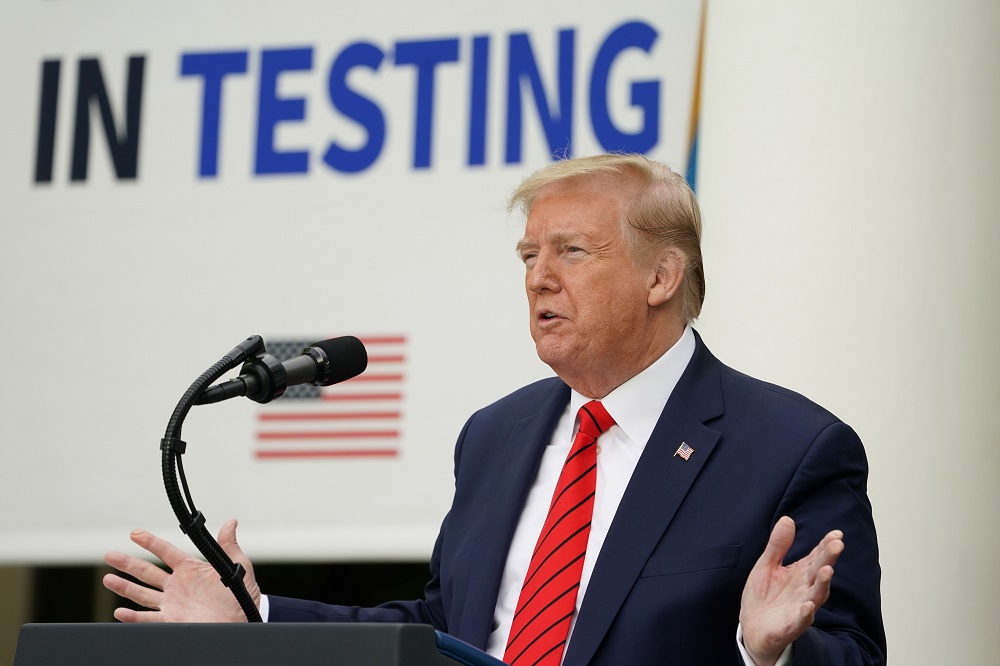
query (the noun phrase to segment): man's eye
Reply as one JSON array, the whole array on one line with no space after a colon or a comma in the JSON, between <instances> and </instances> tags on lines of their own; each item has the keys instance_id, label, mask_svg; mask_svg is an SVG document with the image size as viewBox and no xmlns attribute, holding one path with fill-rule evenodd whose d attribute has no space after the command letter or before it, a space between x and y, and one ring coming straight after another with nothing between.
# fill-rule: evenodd
<instances>
[{"instance_id":1,"label":"man's eye","mask_svg":"<svg viewBox=\"0 0 1000 666\"><path fill-rule=\"evenodd\" d=\"M537 252L528 252L523 254L522 255L521 257L523 262L527 263L528 261L533 259L537 256Z\"/></svg>"},{"instance_id":2,"label":"man's eye","mask_svg":"<svg viewBox=\"0 0 1000 666\"><path fill-rule=\"evenodd\" d=\"M566 249L567 252L573 253L578 252L583 252L582 248L581 248L574 246L568 246Z\"/></svg>"}]
</instances>

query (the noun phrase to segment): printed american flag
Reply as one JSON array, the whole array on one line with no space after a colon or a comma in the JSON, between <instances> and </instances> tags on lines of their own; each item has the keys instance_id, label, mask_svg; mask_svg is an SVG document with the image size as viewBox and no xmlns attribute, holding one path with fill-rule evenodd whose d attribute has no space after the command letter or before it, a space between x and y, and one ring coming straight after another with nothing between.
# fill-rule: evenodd
<instances>
[{"instance_id":1,"label":"printed american flag","mask_svg":"<svg viewBox=\"0 0 1000 666\"><path fill-rule=\"evenodd\" d=\"M686 442L682 442L680 446L677 450L674 455L682 457L685 461L689 460L691 456L694 452L693 448L686 444Z\"/></svg>"},{"instance_id":2,"label":"printed american flag","mask_svg":"<svg viewBox=\"0 0 1000 666\"><path fill-rule=\"evenodd\" d=\"M327 387L315 387L307 384L289 388L280 398L261 406L257 414L255 456L259 460L318 458L396 457L399 453L407 340L404 334L358 336L367 349L369 366L361 375L342 383ZM267 340L267 352L282 361L295 357L314 340Z\"/></svg>"}]
</instances>

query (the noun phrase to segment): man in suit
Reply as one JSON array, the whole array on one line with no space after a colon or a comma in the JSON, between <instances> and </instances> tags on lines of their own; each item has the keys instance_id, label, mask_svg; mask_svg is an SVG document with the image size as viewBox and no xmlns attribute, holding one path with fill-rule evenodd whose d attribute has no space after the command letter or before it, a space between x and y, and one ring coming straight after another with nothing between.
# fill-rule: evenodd
<instances>
[{"instance_id":1,"label":"man in suit","mask_svg":"<svg viewBox=\"0 0 1000 666\"><path fill-rule=\"evenodd\" d=\"M853 431L825 410L794 393L750 378L720 364L689 325L700 313L705 287L700 248L701 216L692 192L676 173L639 155L609 155L555 162L527 179L511 200L528 214L518 251L525 265L531 333L539 356L558 375L519 390L471 416L460 435L455 456L456 492L436 545L424 599L360 609L260 595L251 567L235 540L235 520L222 527L220 544L247 568L247 587L269 621L411 621L428 623L514 664L836 664L884 664L885 640L880 611L877 542L866 490L867 466L862 445ZM120 621L241 620L242 612L208 567L147 532L136 531L131 538L172 567L172 575L136 558L110 552L106 562L153 587L146 588L109 574L106 586L153 611L116 610Z\"/></svg>"}]
</instances>

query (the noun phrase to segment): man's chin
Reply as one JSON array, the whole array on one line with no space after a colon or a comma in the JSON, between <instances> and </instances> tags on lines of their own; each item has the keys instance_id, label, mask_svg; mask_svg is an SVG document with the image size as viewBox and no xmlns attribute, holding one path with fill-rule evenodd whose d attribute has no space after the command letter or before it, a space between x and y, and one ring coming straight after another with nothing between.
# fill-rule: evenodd
<instances>
[{"instance_id":1,"label":"man's chin","mask_svg":"<svg viewBox=\"0 0 1000 666\"><path fill-rule=\"evenodd\" d=\"M536 353L539 359L553 370L556 374L560 374L560 368L565 366L567 361L568 355L565 349L556 345L553 345L551 340L536 341Z\"/></svg>"}]
</instances>

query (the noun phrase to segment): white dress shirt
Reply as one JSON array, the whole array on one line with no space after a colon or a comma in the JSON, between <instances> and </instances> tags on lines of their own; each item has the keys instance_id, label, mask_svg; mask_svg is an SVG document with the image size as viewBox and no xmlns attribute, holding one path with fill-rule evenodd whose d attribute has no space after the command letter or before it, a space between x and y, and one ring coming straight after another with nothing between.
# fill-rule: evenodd
<instances>
[{"instance_id":1,"label":"white dress shirt","mask_svg":"<svg viewBox=\"0 0 1000 666\"><path fill-rule=\"evenodd\" d=\"M617 388L600 401L616 422L598 441L596 493L591 527L576 604L578 614L599 553L632 474L669 397L694 353L695 341L692 330L688 326L678 342L646 369ZM502 660L520 592L535 544L545 520L558 477L578 428L577 411L590 399L572 390L570 400L553 433L552 438L543 455L540 468L531 488L515 532L505 565L494 616L495 630L490 634L487 652ZM576 618L575 612L570 628L570 638Z\"/></svg>"}]
</instances>

